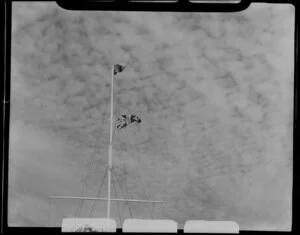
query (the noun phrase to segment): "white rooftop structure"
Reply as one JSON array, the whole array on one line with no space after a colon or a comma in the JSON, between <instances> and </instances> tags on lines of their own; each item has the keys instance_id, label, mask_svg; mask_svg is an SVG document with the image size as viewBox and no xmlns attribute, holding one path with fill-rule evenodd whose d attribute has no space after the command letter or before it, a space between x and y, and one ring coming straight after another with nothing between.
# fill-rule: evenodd
<instances>
[{"instance_id":1,"label":"white rooftop structure","mask_svg":"<svg viewBox=\"0 0 300 235\"><path fill-rule=\"evenodd\" d=\"M177 233L177 224L175 221L171 220L164 220L144 219L126 219L123 224L123 228L122 229L123 233L138 232L144 233L150 232L171 233Z\"/></svg>"},{"instance_id":2,"label":"white rooftop structure","mask_svg":"<svg viewBox=\"0 0 300 235\"><path fill-rule=\"evenodd\" d=\"M87 232L91 231L100 232L116 232L116 221L112 219L102 218L64 218L62 222L62 232Z\"/></svg>"},{"instance_id":3,"label":"white rooftop structure","mask_svg":"<svg viewBox=\"0 0 300 235\"><path fill-rule=\"evenodd\" d=\"M236 222L230 221L213 221L195 220L186 221L186 222L184 226L184 233L239 233L239 226Z\"/></svg>"}]
</instances>

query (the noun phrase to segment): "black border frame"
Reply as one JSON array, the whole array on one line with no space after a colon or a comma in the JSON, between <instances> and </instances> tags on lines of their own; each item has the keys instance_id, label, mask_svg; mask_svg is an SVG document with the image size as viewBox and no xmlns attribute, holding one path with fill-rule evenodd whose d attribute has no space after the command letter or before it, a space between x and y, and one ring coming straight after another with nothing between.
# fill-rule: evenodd
<instances>
[{"instance_id":1,"label":"black border frame","mask_svg":"<svg viewBox=\"0 0 300 235\"><path fill-rule=\"evenodd\" d=\"M229 4L191 3L187 0L178 0L178 2L166 3L160 3L156 2L152 3L128 2L131 0L116 0L113 2L107 2L84 0L85 6L75 1L57 0L58 5L69 10L93 10L110 11L114 10L121 11L152 11L199 12L231 12L240 11L247 8L253 2L263 3L286 4L292 4L295 8L295 19L294 68L294 119L293 126L294 130L293 137L293 157L293 163L294 167L293 174L293 192L292 199L293 207L296 208L297 201L299 194L296 184L299 180L297 175L295 166L299 166L297 156L300 154L297 139L300 139L299 129L297 121L298 100L299 80L299 15L299 9L300 1L286 0L243 0L239 3ZM2 125L1 124L2 136L1 147L2 151L1 166L1 181L0 190L1 194L0 217L0 233L34 233L36 232L40 234L44 232L57 233L61 233L61 228L18 228L8 227L7 220L8 184L9 125L10 117L10 88L11 44L11 25L12 3L19 1L6 0L1 2L2 19L4 32L3 43L4 66L3 75L0 86L0 91L2 102L1 110L3 114ZM297 211L294 209L292 212L292 231L299 231L297 228ZM258 234L271 232L265 231L245 231L241 230L240 233L245 234L253 233ZM122 229L117 229L117 233L122 233ZM182 228L177 234L183 234ZM276 232L279 233L288 233L286 232Z\"/></svg>"},{"instance_id":2,"label":"black border frame","mask_svg":"<svg viewBox=\"0 0 300 235\"><path fill-rule=\"evenodd\" d=\"M152 2L154 3L144 2L132 2L129 0L115 0L111 2L103 2L100 6L99 2L93 1L85 1L86 3L83 7L80 3L74 4L70 4L70 1L64 0L57 0L58 5L63 8L70 10L95 10L108 11L112 10L123 11L158 11L163 12L167 11L178 12L203 11L227 12L231 12L240 11L246 9L250 4L252 0L243 0L239 3L231 3L233 4L223 3L218 4L212 3L195 3L188 0L177 0L177 2Z\"/></svg>"}]
</instances>

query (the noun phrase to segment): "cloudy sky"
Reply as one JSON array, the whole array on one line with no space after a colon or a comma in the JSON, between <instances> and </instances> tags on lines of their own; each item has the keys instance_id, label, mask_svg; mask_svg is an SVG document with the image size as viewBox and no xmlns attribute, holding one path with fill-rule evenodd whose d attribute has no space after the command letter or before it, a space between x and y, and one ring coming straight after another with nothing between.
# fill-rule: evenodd
<instances>
[{"instance_id":1,"label":"cloudy sky","mask_svg":"<svg viewBox=\"0 0 300 235\"><path fill-rule=\"evenodd\" d=\"M123 113L138 113L142 118L142 123L116 132L113 145L113 161L118 181L114 181L117 194L113 197L125 197L160 200L165 202L161 205L156 205L151 213L150 208L140 204L130 203L130 213L126 204L113 204L112 214L120 226L119 210L122 219L129 218L131 212L135 218L147 218L172 219L178 222L180 229L186 220L232 220L237 222L242 230L291 230L293 103L294 7L287 5L252 4L246 11L234 13L77 12L66 11L51 3L14 2L13 7L11 102L9 191L9 226L59 226L63 217L74 216L80 202L73 200L52 200L50 208L48 195L73 196L96 196L107 165L110 117L110 65L118 63L128 63L126 70L115 77L115 115ZM104 217L106 212L105 203L98 202L94 210L93 217ZM78 215L88 217L93 203L85 202ZM107 188L105 184L99 196L106 197Z\"/></svg>"}]
</instances>

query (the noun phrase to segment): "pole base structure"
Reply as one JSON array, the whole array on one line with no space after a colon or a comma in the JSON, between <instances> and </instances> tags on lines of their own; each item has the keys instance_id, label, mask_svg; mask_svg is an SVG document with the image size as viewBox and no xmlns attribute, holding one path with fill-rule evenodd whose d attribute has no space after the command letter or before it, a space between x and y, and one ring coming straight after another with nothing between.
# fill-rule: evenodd
<instances>
[{"instance_id":1,"label":"pole base structure","mask_svg":"<svg viewBox=\"0 0 300 235\"><path fill-rule=\"evenodd\" d=\"M110 232L115 233L117 229L117 225L116 221L112 219L102 218L64 218L62 222L62 232Z\"/></svg>"},{"instance_id":2,"label":"pole base structure","mask_svg":"<svg viewBox=\"0 0 300 235\"><path fill-rule=\"evenodd\" d=\"M168 220L140 219L126 219L123 224L122 228L122 232L125 233L177 233L178 223L173 220Z\"/></svg>"},{"instance_id":3,"label":"pole base structure","mask_svg":"<svg viewBox=\"0 0 300 235\"><path fill-rule=\"evenodd\" d=\"M184 233L232 233L234 234L239 233L239 226L236 222L232 221L214 221L196 220L191 220L186 222L184 226Z\"/></svg>"}]
</instances>

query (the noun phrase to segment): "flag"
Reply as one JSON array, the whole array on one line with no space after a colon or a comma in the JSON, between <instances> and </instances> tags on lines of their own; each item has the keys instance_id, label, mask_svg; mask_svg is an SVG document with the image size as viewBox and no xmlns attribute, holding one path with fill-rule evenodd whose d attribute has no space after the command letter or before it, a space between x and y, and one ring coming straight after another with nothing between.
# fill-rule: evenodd
<instances>
[{"instance_id":1,"label":"flag","mask_svg":"<svg viewBox=\"0 0 300 235\"><path fill-rule=\"evenodd\" d=\"M130 125L135 124L141 123L141 119L138 115L134 114L131 115L123 114L119 116L116 121L116 128L119 129L125 128Z\"/></svg>"},{"instance_id":2,"label":"flag","mask_svg":"<svg viewBox=\"0 0 300 235\"><path fill-rule=\"evenodd\" d=\"M124 64L118 64L114 65L114 75L115 75L121 72L125 69L126 65Z\"/></svg>"},{"instance_id":3,"label":"flag","mask_svg":"<svg viewBox=\"0 0 300 235\"><path fill-rule=\"evenodd\" d=\"M130 115L130 122L131 124L136 123L141 123L141 119L138 115L132 114L134 115Z\"/></svg>"},{"instance_id":4,"label":"flag","mask_svg":"<svg viewBox=\"0 0 300 235\"><path fill-rule=\"evenodd\" d=\"M121 115L117 118L116 123L116 127L117 129L121 129L127 127L128 123L127 115L126 114L122 114L124 115Z\"/></svg>"}]
</instances>

